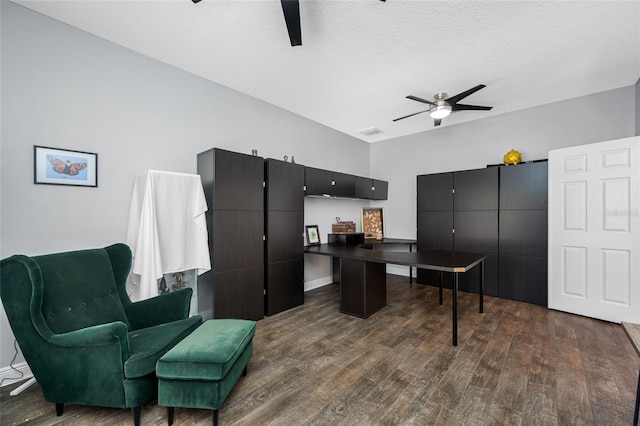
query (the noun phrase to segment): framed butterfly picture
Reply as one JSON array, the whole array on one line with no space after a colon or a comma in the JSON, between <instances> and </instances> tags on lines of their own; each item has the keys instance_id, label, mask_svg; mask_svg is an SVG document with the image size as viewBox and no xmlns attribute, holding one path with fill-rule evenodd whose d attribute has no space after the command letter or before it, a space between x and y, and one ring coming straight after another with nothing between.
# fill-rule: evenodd
<instances>
[{"instance_id":1,"label":"framed butterfly picture","mask_svg":"<svg viewBox=\"0 0 640 426\"><path fill-rule=\"evenodd\" d=\"M34 146L34 184L40 184L97 187L97 154L79 151L39 146Z\"/></svg>"}]
</instances>

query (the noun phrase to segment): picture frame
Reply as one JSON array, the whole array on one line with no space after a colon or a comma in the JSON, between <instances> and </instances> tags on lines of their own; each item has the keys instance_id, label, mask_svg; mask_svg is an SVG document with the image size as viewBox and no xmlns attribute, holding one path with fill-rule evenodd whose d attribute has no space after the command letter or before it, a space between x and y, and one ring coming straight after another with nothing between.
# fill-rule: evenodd
<instances>
[{"instance_id":1,"label":"picture frame","mask_svg":"<svg viewBox=\"0 0 640 426\"><path fill-rule=\"evenodd\" d=\"M307 245L311 246L312 245L320 245L321 243L318 225L307 225L306 227L305 225L306 237Z\"/></svg>"},{"instance_id":2,"label":"picture frame","mask_svg":"<svg viewBox=\"0 0 640 426\"><path fill-rule=\"evenodd\" d=\"M98 176L97 172L98 160L98 154L94 153L72 150L34 145L34 184L44 184L73 186L98 187Z\"/></svg>"},{"instance_id":3,"label":"picture frame","mask_svg":"<svg viewBox=\"0 0 640 426\"><path fill-rule=\"evenodd\" d=\"M384 238L384 215L383 208L372 207L370 208L362 208L361 221L362 219L362 230L365 238L373 238L380 239Z\"/></svg>"}]
</instances>

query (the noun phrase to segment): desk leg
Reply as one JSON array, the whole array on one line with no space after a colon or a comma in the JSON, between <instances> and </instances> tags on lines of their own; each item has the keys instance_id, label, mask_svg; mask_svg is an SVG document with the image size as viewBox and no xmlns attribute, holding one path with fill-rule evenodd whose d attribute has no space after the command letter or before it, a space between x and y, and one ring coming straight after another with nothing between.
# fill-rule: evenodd
<instances>
[{"instance_id":1,"label":"desk leg","mask_svg":"<svg viewBox=\"0 0 640 426\"><path fill-rule=\"evenodd\" d=\"M458 272L455 272L453 292L452 315L452 322L453 346L457 346L457 303L458 281Z\"/></svg>"},{"instance_id":2,"label":"desk leg","mask_svg":"<svg viewBox=\"0 0 640 426\"><path fill-rule=\"evenodd\" d=\"M443 273L444 272L440 271L439 276L439 304L442 305L443 305L443 291L442 287L443 281Z\"/></svg>"},{"instance_id":3,"label":"desk leg","mask_svg":"<svg viewBox=\"0 0 640 426\"><path fill-rule=\"evenodd\" d=\"M484 266L484 260L483 260L480 265L480 273L481 277L480 278L479 299L479 312L483 314L483 300L485 279Z\"/></svg>"}]
</instances>

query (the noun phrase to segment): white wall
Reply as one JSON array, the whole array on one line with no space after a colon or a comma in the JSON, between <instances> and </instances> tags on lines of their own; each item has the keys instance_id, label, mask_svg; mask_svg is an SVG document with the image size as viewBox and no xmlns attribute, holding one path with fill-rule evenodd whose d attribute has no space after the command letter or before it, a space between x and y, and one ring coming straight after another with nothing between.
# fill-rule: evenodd
<instances>
[{"instance_id":1,"label":"white wall","mask_svg":"<svg viewBox=\"0 0 640 426\"><path fill-rule=\"evenodd\" d=\"M151 169L196 173L196 153L215 147L247 153L256 148L262 157L280 158L294 155L297 163L361 175L369 175L369 144L268 104L161 63L9 2L1 1L1 87L2 115L0 173L0 258L17 253L32 255L68 250L102 246L125 240L129 203L135 175ZM98 153L98 188L33 185L33 144ZM338 212L342 217L358 217L363 202L339 200L316 200L317 210L309 218L325 232ZM0 312L0 365L6 369L14 353L13 339L3 308ZM327 259L308 259L306 278L313 281L330 275Z\"/></svg>"},{"instance_id":2,"label":"white wall","mask_svg":"<svg viewBox=\"0 0 640 426\"><path fill-rule=\"evenodd\" d=\"M564 147L626 137L635 135L635 86L629 86L618 89L527 109L451 126L443 126L437 129L414 135L376 143L371 146L371 173L381 179L389 181L389 199L383 203L387 228L385 234L400 238L416 238L416 189L417 175L450 171L483 168L490 164L502 163L503 155L512 148L522 152L523 161L546 159L549 150Z\"/></svg>"}]
</instances>

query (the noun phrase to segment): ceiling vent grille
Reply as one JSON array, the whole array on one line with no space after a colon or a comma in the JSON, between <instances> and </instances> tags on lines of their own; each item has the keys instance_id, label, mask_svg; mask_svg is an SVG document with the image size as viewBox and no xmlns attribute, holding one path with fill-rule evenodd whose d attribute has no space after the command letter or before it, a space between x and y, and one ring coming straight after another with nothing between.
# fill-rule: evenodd
<instances>
[{"instance_id":1,"label":"ceiling vent grille","mask_svg":"<svg viewBox=\"0 0 640 426\"><path fill-rule=\"evenodd\" d=\"M363 129L359 131L359 133L368 136L370 136L382 133L383 131L375 127L370 127L372 128Z\"/></svg>"}]
</instances>

